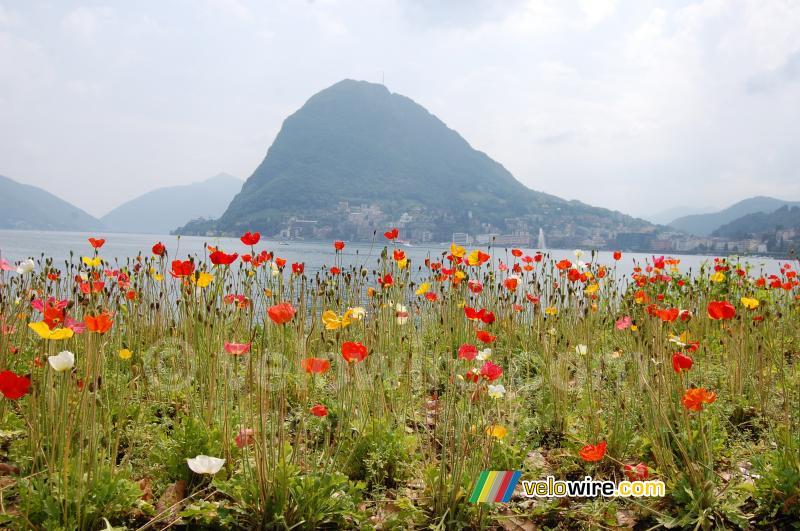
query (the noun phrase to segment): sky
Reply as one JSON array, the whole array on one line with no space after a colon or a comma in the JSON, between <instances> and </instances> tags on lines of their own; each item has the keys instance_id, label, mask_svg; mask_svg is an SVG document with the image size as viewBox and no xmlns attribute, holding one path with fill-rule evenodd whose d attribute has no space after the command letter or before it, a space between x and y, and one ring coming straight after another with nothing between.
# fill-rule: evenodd
<instances>
[{"instance_id":1,"label":"sky","mask_svg":"<svg viewBox=\"0 0 800 531\"><path fill-rule=\"evenodd\" d=\"M262 160L285 119L316 92L346 77L384 83L392 91L414 99L533 189L643 217L677 207L723 207L755 194L800 200L800 2L792 0L711 0L671 2L596 0L258 0L147 0L107 2L84 0L0 0L0 174L47 190L97 216L142 193L158 187L200 181L223 171L247 179Z\"/></svg>"}]
</instances>

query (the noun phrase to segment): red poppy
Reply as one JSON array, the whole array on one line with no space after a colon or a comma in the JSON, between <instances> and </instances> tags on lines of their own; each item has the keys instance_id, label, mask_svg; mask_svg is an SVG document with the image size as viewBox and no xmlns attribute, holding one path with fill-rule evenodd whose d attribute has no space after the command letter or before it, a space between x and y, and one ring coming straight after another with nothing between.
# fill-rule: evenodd
<instances>
[{"instance_id":1,"label":"red poppy","mask_svg":"<svg viewBox=\"0 0 800 531\"><path fill-rule=\"evenodd\" d=\"M663 321L667 322L671 322L675 321L678 317L680 312L678 308L671 308L667 309L661 309L657 310L657 314L659 318Z\"/></svg>"},{"instance_id":2,"label":"red poppy","mask_svg":"<svg viewBox=\"0 0 800 531\"><path fill-rule=\"evenodd\" d=\"M313 374L323 374L329 370L330 366L330 361L326 359L311 357L313 358L306 358L303 362L303 367L305 372Z\"/></svg>"},{"instance_id":3,"label":"red poppy","mask_svg":"<svg viewBox=\"0 0 800 531\"><path fill-rule=\"evenodd\" d=\"M238 448L243 448L247 446L251 445L255 442L254 435L254 430L249 428L243 428L235 438L235 443Z\"/></svg>"},{"instance_id":4,"label":"red poppy","mask_svg":"<svg viewBox=\"0 0 800 531\"><path fill-rule=\"evenodd\" d=\"M240 237L240 239L244 245L252 246L256 245L259 241L261 236L259 232L252 233L248 231Z\"/></svg>"},{"instance_id":5,"label":"red poppy","mask_svg":"<svg viewBox=\"0 0 800 531\"><path fill-rule=\"evenodd\" d=\"M512 248L511 253L514 257L521 257L523 253L520 249L513 249Z\"/></svg>"},{"instance_id":6,"label":"red poppy","mask_svg":"<svg viewBox=\"0 0 800 531\"><path fill-rule=\"evenodd\" d=\"M237 355L241 355L249 352L251 347L251 343L242 343L224 342L224 348L227 353Z\"/></svg>"},{"instance_id":7,"label":"red poppy","mask_svg":"<svg viewBox=\"0 0 800 531\"><path fill-rule=\"evenodd\" d=\"M623 254L619 251L614 251L613 254L613 259L618 261L619 260L621 259L622 255Z\"/></svg>"},{"instance_id":8,"label":"red poppy","mask_svg":"<svg viewBox=\"0 0 800 531\"><path fill-rule=\"evenodd\" d=\"M367 347L359 342L345 342L342 344L341 351L342 355L347 362L362 362L368 355Z\"/></svg>"},{"instance_id":9,"label":"red poppy","mask_svg":"<svg viewBox=\"0 0 800 531\"><path fill-rule=\"evenodd\" d=\"M636 465L625 464L623 468L623 472L630 481L646 481L649 477L649 471L647 466L644 463L640 463Z\"/></svg>"},{"instance_id":10,"label":"red poppy","mask_svg":"<svg viewBox=\"0 0 800 531\"><path fill-rule=\"evenodd\" d=\"M431 302L435 302L439 299L436 293L430 291L425 293L425 298Z\"/></svg>"},{"instance_id":11,"label":"red poppy","mask_svg":"<svg viewBox=\"0 0 800 531\"><path fill-rule=\"evenodd\" d=\"M113 321L107 311L105 311L95 316L88 314L84 316L84 321L88 330L94 332L102 334L110 330L113 325Z\"/></svg>"},{"instance_id":12,"label":"red poppy","mask_svg":"<svg viewBox=\"0 0 800 531\"><path fill-rule=\"evenodd\" d=\"M330 273L334 275L338 275L341 273L341 269L338 267L334 266L330 268Z\"/></svg>"},{"instance_id":13,"label":"red poppy","mask_svg":"<svg viewBox=\"0 0 800 531\"><path fill-rule=\"evenodd\" d=\"M101 248L104 244L106 240L104 239L96 239L92 237L91 236L88 240L92 247L96 249L97 249Z\"/></svg>"},{"instance_id":14,"label":"red poppy","mask_svg":"<svg viewBox=\"0 0 800 531\"><path fill-rule=\"evenodd\" d=\"M486 361L480 370L480 376L481 376L489 381L493 381L501 377L503 373L502 368L495 364L490 361Z\"/></svg>"},{"instance_id":15,"label":"red poppy","mask_svg":"<svg viewBox=\"0 0 800 531\"><path fill-rule=\"evenodd\" d=\"M172 266L170 274L174 277L180 277L189 276L193 273L195 268L194 263L190 260L180 261L182 260L173 260L171 266Z\"/></svg>"},{"instance_id":16,"label":"red poppy","mask_svg":"<svg viewBox=\"0 0 800 531\"><path fill-rule=\"evenodd\" d=\"M310 412L315 416L320 417L324 417L328 415L328 412L327 407L321 404L318 404L310 408Z\"/></svg>"},{"instance_id":17,"label":"red poppy","mask_svg":"<svg viewBox=\"0 0 800 531\"><path fill-rule=\"evenodd\" d=\"M210 254L209 258L213 264L218 265L229 265L233 263L238 257L238 253L227 254L219 250L216 250Z\"/></svg>"},{"instance_id":18,"label":"red poppy","mask_svg":"<svg viewBox=\"0 0 800 531\"><path fill-rule=\"evenodd\" d=\"M709 318L716 320L725 320L732 319L736 314L735 307L730 303L726 301L712 301L708 304L707 311Z\"/></svg>"},{"instance_id":19,"label":"red poppy","mask_svg":"<svg viewBox=\"0 0 800 531\"><path fill-rule=\"evenodd\" d=\"M304 271L304 263L292 263L292 266L291 264L293 274L302 275Z\"/></svg>"},{"instance_id":20,"label":"red poppy","mask_svg":"<svg viewBox=\"0 0 800 531\"><path fill-rule=\"evenodd\" d=\"M527 300L533 304L539 304L540 300L540 298L531 294L526 294L526 296Z\"/></svg>"},{"instance_id":21,"label":"red poppy","mask_svg":"<svg viewBox=\"0 0 800 531\"><path fill-rule=\"evenodd\" d=\"M509 277L504 280L504 285L508 290L512 291L516 289L518 284L518 278L514 277Z\"/></svg>"},{"instance_id":22,"label":"red poppy","mask_svg":"<svg viewBox=\"0 0 800 531\"><path fill-rule=\"evenodd\" d=\"M79 282L79 288L83 294L98 293L103 291L105 284L103 281L85 282Z\"/></svg>"},{"instance_id":23,"label":"red poppy","mask_svg":"<svg viewBox=\"0 0 800 531\"><path fill-rule=\"evenodd\" d=\"M137 295L137 292L133 290L128 290L125 295L127 299L132 301L136 299Z\"/></svg>"},{"instance_id":24,"label":"red poppy","mask_svg":"<svg viewBox=\"0 0 800 531\"><path fill-rule=\"evenodd\" d=\"M163 256L166 250L166 249L164 245L164 244L160 242L160 241L153 245L151 250L153 255L159 256Z\"/></svg>"},{"instance_id":25,"label":"red poppy","mask_svg":"<svg viewBox=\"0 0 800 531\"><path fill-rule=\"evenodd\" d=\"M468 287L472 293L477 294L482 292L483 288L483 286L479 281L475 280L469 280L468 283Z\"/></svg>"},{"instance_id":26,"label":"red poppy","mask_svg":"<svg viewBox=\"0 0 800 531\"><path fill-rule=\"evenodd\" d=\"M458 358L463 359L468 361L472 361L477 355L478 351L476 345L467 344L463 344L458 350Z\"/></svg>"},{"instance_id":27,"label":"red poppy","mask_svg":"<svg viewBox=\"0 0 800 531\"><path fill-rule=\"evenodd\" d=\"M602 441L595 445L591 445L591 444L583 446L579 452L579 456L585 461L589 462L593 462L600 461L604 457L606 450L606 441Z\"/></svg>"},{"instance_id":28,"label":"red poppy","mask_svg":"<svg viewBox=\"0 0 800 531\"><path fill-rule=\"evenodd\" d=\"M339 251L343 250L345 246L345 242L343 241L337 240L335 241L334 242L334 246L335 250Z\"/></svg>"},{"instance_id":29,"label":"red poppy","mask_svg":"<svg viewBox=\"0 0 800 531\"><path fill-rule=\"evenodd\" d=\"M567 276L569 281L574 282L580 280L582 276L580 272L576 268L572 268L568 270Z\"/></svg>"},{"instance_id":30,"label":"red poppy","mask_svg":"<svg viewBox=\"0 0 800 531\"><path fill-rule=\"evenodd\" d=\"M393 252L393 256L394 260L399 262L405 259L406 259L406 255L404 251L399 249L395 249Z\"/></svg>"},{"instance_id":31,"label":"red poppy","mask_svg":"<svg viewBox=\"0 0 800 531\"><path fill-rule=\"evenodd\" d=\"M64 309L48 304L43 313L43 320L52 331L55 328L64 321L65 315Z\"/></svg>"},{"instance_id":32,"label":"red poppy","mask_svg":"<svg viewBox=\"0 0 800 531\"><path fill-rule=\"evenodd\" d=\"M568 269L572 267L572 263L568 260L564 259L556 263L556 268L563 271Z\"/></svg>"},{"instance_id":33,"label":"red poppy","mask_svg":"<svg viewBox=\"0 0 800 531\"><path fill-rule=\"evenodd\" d=\"M382 285L381 286L385 288L390 286L393 285L393 278L391 274L387 273L384 277L378 279L378 283Z\"/></svg>"},{"instance_id":34,"label":"red poppy","mask_svg":"<svg viewBox=\"0 0 800 531\"><path fill-rule=\"evenodd\" d=\"M679 352L673 353L672 362L673 368L676 373L680 373L683 369L687 371L691 369L693 365L693 361L691 357L686 356Z\"/></svg>"},{"instance_id":35,"label":"red poppy","mask_svg":"<svg viewBox=\"0 0 800 531\"><path fill-rule=\"evenodd\" d=\"M16 400L24 396L29 392L31 385L30 380L24 376L20 376L9 370L7 370L0 373L0 391L7 399Z\"/></svg>"},{"instance_id":36,"label":"red poppy","mask_svg":"<svg viewBox=\"0 0 800 531\"><path fill-rule=\"evenodd\" d=\"M496 340L497 336L491 334L487 331L483 330L476 331L476 336L481 342L489 344Z\"/></svg>"},{"instance_id":37,"label":"red poppy","mask_svg":"<svg viewBox=\"0 0 800 531\"><path fill-rule=\"evenodd\" d=\"M292 320L296 312L295 308L289 302L284 302L270 307L267 311L269 318L275 323L281 325L285 324Z\"/></svg>"},{"instance_id":38,"label":"red poppy","mask_svg":"<svg viewBox=\"0 0 800 531\"><path fill-rule=\"evenodd\" d=\"M686 391L682 398L682 402L685 408L689 410L696 411L702 410L704 404L712 404L717 398L716 393L710 392L703 388L691 388L686 390Z\"/></svg>"},{"instance_id":39,"label":"red poppy","mask_svg":"<svg viewBox=\"0 0 800 531\"><path fill-rule=\"evenodd\" d=\"M399 231L398 228L393 228L393 229L384 233L384 235L387 239L392 240L396 239L399 235Z\"/></svg>"}]
</instances>

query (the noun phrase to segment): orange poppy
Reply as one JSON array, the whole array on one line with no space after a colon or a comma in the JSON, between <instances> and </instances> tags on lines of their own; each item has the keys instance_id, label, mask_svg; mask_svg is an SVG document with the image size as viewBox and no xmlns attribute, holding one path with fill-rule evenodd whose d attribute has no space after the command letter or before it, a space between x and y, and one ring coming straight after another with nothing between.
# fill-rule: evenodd
<instances>
[{"instance_id":1,"label":"orange poppy","mask_svg":"<svg viewBox=\"0 0 800 531\"><path fill-rule=\"evenodd\" d=\"M107 311L103 311L103 312L95 316L88 314L84 316L84 321L89 331L102 334L110 330L113 325L113 321Z\"/></svg>"},{"instance_id":2,"label":"orange poppy","mask_svg":"<svg viewBox=\"0 0 800 531\"><path fill-rule=\"evenodd\" d=\"M315 374L323 374L329 370L330 366L330 361L325 359L317 358L313 357L311 358L307 358L303 361L303 365L305 372Z\"/></svg>"},{"instance_id":3,"label":"orange poppy","mask_svg":"<svg viewBox=\"0 0 800 531\"><path fill-rule=\"evenodd\" d=\"M682 403L687 410L696 411L701 411L703 407L703 404L709 404L714 403L717 397L716 393L707 391L705 388L691 388L686 390L682 398Z\"/></svg>"},{"instance_id":4,"label":"orange poppy","mask_svg":"<svg viewBox=\"0 0 800 531\"><path fill-rule=\"evenodd\" d=\"M284 302L270 307L267 311L269 318L275 323L281 325L285 324L292 320L296 312L295 308L289 302Z\"/></svg>"},{"instance_id":5,"label":"orange poppy","mask_svg":"<svg viewBox=\"0 0 800 531\"><path fill-rule=\"evenodd\" d=\"M583 446L579 452L579 456L585 461L589 462L593 462L600 461L604 457L606 450L606 441L602 441L595 445L587 445Z\"/></svg>"}]
</instances>

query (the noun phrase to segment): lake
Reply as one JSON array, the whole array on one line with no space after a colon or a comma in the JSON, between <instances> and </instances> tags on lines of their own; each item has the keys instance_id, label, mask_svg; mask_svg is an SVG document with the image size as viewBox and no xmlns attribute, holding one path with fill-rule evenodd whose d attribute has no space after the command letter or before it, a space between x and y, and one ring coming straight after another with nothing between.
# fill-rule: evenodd
<instances>
[{"instance_id":1,"label":"lake","mask_svg":"<svg viewBox=\"0 0 800 531\"><path fill-rule=\"evenodd\" d=\"M150 234L59 232L0 230L0 258L13 262L29 258L53 257L57 266L70 258L70 252L74 253L74 261L78 261L80 256L91 255L93 250L86 239L91 236L107 239L99 254L106 260L118 259L120 263L141 253L147 257L153 244L159 241L166 245L170 258L185 257L189 255L203 256L206 243L227 251L242 253L251 251L236 238L163 235ZM332 242L308 242L300 241L282 242L262 239L256 247L257 251L265 249L290 262L304 262L307 272L313 272L333 263L334 251ZM369 268L374 267L387 240L381 236L374 245L362 242L349 242L340 257L343 265L362 265ZM426 245L402 247L412 264L419 265L428 257L436 259L449 249L446 245L431 244ZM759 257L752 257L745 259L754 267L754 273L760 271L767 274L777 273L784 260ZM714 257L695 255L675 255L681 260L680 271L696 271L702 263L712 261ZM629 272L633 260L641 263L652 257L652 253L623 253L621 264L625 273ZM493 258L511 262L510 248L496 247L491 250ZM575 260L574 250L546 250L557 260L564 258ZM597 254L599 263L613 263L612 252L602 251ZM583 260L589 262L590 252L586 248ZM534 254L536 249L522 249L528 254Z\"/></svg>"}]
</instances>

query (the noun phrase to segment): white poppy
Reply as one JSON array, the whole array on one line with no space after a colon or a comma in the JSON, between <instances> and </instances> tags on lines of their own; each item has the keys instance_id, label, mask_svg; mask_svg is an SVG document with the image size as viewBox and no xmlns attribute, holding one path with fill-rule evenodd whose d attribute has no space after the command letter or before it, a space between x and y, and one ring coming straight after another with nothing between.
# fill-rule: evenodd
<instances>
[{"instance_id":1,"label":"white poppy","mask_svg":"<svg viewBox=\"0 0 800 531\"><path fill-rule=\"evenodd\" d=\"M17 274L25 274L30 273L34 270L35 266L33 259L28 259L21 262L18 266L16 270Z\"/></svg>"},{"instance_id":2,"label":"white poppy","mask_svg":"<svg viewBox=\"0 0 800 531\"><path fill-rule=\"evenodd\" d=\"M192 471L198 474L206 474L213 475L220 471L225 462L225 459L218 458L204 455L199 455L193 458L187 458L186 460L189 467Z\"/></svg>"},{"instance_id":3,"label":"white poppy","mask_svg":"<svg viewBox=\"0 0 800 531\"><path fill-rule=\"evenodd\" d=\"M577 354L582 356L587 354L588 352L588 348L586 345L582 344L578 344L575 348Z\"/></svg>"},{"instance_id":4,"label":"white poppy","mask_svg":"<svg viewBox=\"0 0 800 531\"><path fill-rule=\"evenodd\" d=\"M488 385L488 395L493 398L497 398L497 399L501 398L505 395L506 391L504 385L500 384L496 385Z\"/></svg>"},{"instance_id":5,"label":"white poppy","mask_svg":"<svg viewBox=\"0 0 800 531\"><path fill-rule=\"evenodd\" d=\"M479 361L484 361L488 360L491 356L492 352L491 348L487 348L478 352L477 356L476 354L476 359Z\"/></svg>"},{"instance_id":6,"label":"white poppy","mask_svg":"<svg viewBox=\"0 0 800 531\"><path fill-rule=\"evenodd\" d=\"M278 277L281 273L280 269L278 266L275 262L271 262L271 273L273 277Z\"/></svg>"},{"instance_id":7,"label":"white poppy","mask_svg":"<svg viewBox=\"0 0 800 531\"><path fill-rule=\"evenodd\" d=\"M577 248L574 252L575 257L579 259L584 255L584 252L582 250L578 249Z\"/></svg>"},{"instance_id":8,"label":"white poppy","mask_svg":"<svg viewBox=\"0 0 800 531\"><path fill-rule=\"evenodd\" d=\"M351 313L350 312L350 317L354 320L359 320L363 319L366 314L366 312L365 308L359 306L357 307L353 307L349 309Z\"/></svg>"},{"instance_id":9,"label":"white poppy","mask_svg":"<svg viewBox=\"0 0 800 531\"><path fill-rule=\"evenodd\" d=\"M402 325L406 323L408 319L408 312L407 307L403 305L398 303L396 306L396 316L397 324Z\"/></svg>"},{"instance_id":10,"label":"white poppy","mask_svg":"<svg viewBox=\"0 0 800 531\"><path fill-rule=\"evenodd\" d=\"M55 371L60 372L72 369L75 364L75 358L73 353L68 351L63 351L56 355L49 356L48 361L50 365Z\"/></svg>"}]
</instances>

